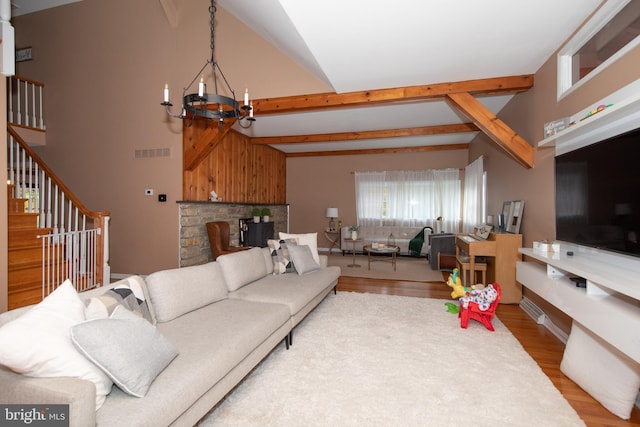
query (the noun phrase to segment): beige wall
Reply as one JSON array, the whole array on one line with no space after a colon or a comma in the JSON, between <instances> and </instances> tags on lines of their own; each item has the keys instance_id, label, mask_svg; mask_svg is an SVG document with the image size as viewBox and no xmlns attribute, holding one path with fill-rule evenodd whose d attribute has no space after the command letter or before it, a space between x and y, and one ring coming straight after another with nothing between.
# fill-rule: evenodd
<instances>
[{"instance_id":1,"label":"beige wall","mask_svg":"<svg viewBox=\"0 0 640 427\"><path fill-rule=\"evenodd\" d=\"M342 225L356 224L354 171L414 170L429 169L464 168L468 162L468 150L442 151L407 153L355 155L316 157L287 158L287 201L290 205L290 228L292 233L311 232L319 232L318 247L328 248L328 242L324 237L323 232L328 225L329 219L325 217L326 207L338 207Z\"/></svg>"},{"instance_id":2,"label":"beige wall","mask_svg":"<svg viewBox=\"0 0 640 427\"><path fill-rule=\"evenodd\" d=\"M86 0L81 2L15 18L16 47L32 46L34 60L18 64L17 73L45 83L45 118L47 126L47 146L37 151L90 210L111 212L111 266L113 274L146 273L178 266L178 202L182 197L182 155L181 122L169 119L160 105L164 83L169 82L173 101L178 102L181 91L210 56L208 0L177 0L178 24L176 28L171 27L158 0ZM216 19L216 56L230 84L240 93L248 84L253 98L329 91L328 87L307 73L219 7ZM135 149L171 148L171 157L139 160L134 159ZM167 193L167 203L157 202L157 193ZM155 189L153 197L143 195L146 188Z\"/></svg>"}]
</instances>

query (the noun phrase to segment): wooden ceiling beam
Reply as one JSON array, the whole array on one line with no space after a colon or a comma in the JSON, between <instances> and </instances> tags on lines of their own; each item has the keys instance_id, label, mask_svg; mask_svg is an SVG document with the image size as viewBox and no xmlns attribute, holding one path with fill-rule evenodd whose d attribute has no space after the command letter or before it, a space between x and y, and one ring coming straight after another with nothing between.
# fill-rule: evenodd
<instances>
[{"instance_id":1,"label":"wooden ceiling beam","mask_svg":"<svg viewBox=\"0 0 640 427\"><path fill-rule=\"evenodd\" d=\"M446 98L450 105L474 123L505 152L526 168L532 168L534 165L534 152L533 147L501 120L499 119L489 110L473 96L469 93L458 93L454 94L449 94Z\"/></svg>"},{"instance_id":2,"label":"wooden ceiling beam","mask_svg":"<svg viewBox=\"0 0 640 427\"><path fill-rule=\"evenodd\" d=\"M286 157L309 157L330 156L351 155L374 154L385 154L394 153L417 152L438 151L449 150L465 150L469 148L469 144L465 143L461 144L453 144L429 146L407 147L386 148L372 149L341 150L314 152L285 153Z\"/></svg>"},{"instance_id":3,"label":"wooden ceiling beam","mask_svg":"<svg viewBox=\"0 0 640 427\"><path fill-rule=\"evenodd\" d=\"M388 138L430 135L475 132L480 130L477 126L472 123L464 123L460 124L454 124L430 126L413 128L391 129L370 131L317 134L285 136L263 137L255 137L251 138L251 143L264 145L283 144L312 143L336 142Z\"/></svg>"},{"instance_id":4,"label":"wooden ceiling beam","mask_svg":"<svg viewBox=\"0 0 640 427\"><path fill-rule=\"evenodd\" d=\"M490 95L504 93L516 93L529 90L533 85L533 75L521 75L504 77L414 86L395 88L352 92L340 94L334 93L324 93L261 99L253 99L254 114L259 115L265 115L325 109L353 107L367 105L402 103L441 99L448 95L458 93L470 93L476 95Z\"/></svg>"}]
</instances>

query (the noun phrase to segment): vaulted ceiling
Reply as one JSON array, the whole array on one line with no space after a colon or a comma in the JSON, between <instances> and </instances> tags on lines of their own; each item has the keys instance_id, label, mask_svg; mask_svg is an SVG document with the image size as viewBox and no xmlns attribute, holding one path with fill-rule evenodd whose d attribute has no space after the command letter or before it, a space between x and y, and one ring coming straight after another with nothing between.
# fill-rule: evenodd
<instances>
[{"instance_id":1,"label":"vaulted ceiling","mask_svg":"<svg viewBox=\"0 0 640 427\"><path fill-rule=\"evenodd\" d=\"M527 168L532 166L533 156L529 145L495 117L515 93L529 89L523 81L534 84L529 78L603 1L599 0L540 0L533 2L515 2L511 0L453 0L449 1L405 0L384 3L367 0L326 0L322 2L304 2L297 0L218 0L221 6L312 73L335 89L335 94L327 94L255 101L254 106L258 121L246 132L257 143L267 143L292 155L305 155L309 153L363 150L431 149L469 143L481 130Z\"/></svg>"},{"instance_id":2,"label":"vaulted ceiling","mask_svg":"<svg viewBox=\"0 0 640 427\"><path fill-rule=\"evenodd\" d=\"M505 0L397 0L393 2L376 2L369 0L326 0L318 2L291 0L218 0L218 4L311 73L334 89L335 93L257 100L253 100L257 120L249 130L238 129L253 138L254 143L268 144L291 155L390 151L461 147L468 143L480 132L484 132L510 155L526 167L532 167L533 157L531 146L495 117L516 93L530 88L534 83L531 77L543 64L604 0L539 0L532 2ZM12 0L23 11L74 1L68 0ZM176 10L182 0L159 0L165 9L171 7Z\"/></svg>"}]
</instances>

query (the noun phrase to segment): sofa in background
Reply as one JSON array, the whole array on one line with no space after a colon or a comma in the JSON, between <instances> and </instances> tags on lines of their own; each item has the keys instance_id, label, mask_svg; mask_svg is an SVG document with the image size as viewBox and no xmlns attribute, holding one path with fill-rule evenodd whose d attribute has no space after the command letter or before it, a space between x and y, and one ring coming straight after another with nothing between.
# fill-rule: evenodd
<instances>
[{"instance_id":1,"label":"sofa in background","mask_svg":"<svg viewBox=\"0 0 640 427\"><path fill-rule=\"evenodd\" d=\"M387 243L390 235L392 233L397 246L400 246L400 254L409 255L409 245L411 240L422 231L424 227L407 227L385 226L374 227L360 226L358 233L358 238L364 241L355 243L355 251L362 253L364 245L369 245L375 242L380 243ZM352 238L348 227L344 226L341 230L341 247L343 254L351 253L354 244L344 240ZM428 252L428 235L430 230L426 229L424 235L424 242L420 251L420 255L426 255Z\"/></svg>"},{"instance_id":2,"label":"sofa in background","mask_svg":"<svg viewBox=\"0 0 640 427\"><path fill-rule=\"evenodd\" d=\"M257 248L221 256L216 261L202 265L156 272L144 278L134 276L107 286L78 294L71 284L61 286L40 304L0 314L0 364L0 402L7 404L70 404L70 426L148 426L169 425L192 426L205 415L280 343L291 344L293 328L336 287L340 267L328 267L326 255L315 260L307 246L300 246L292 260L303 259L304 273L273 274L274 259L269 248ZM65 320L56 332L60 337L58 344L70 353L69 323L73 342L77 341L83 328L91 328L100 333L105 325L126 325L126 353L135 355L116 364L111 360L104 361L109 369L104 371L93 365L96 375L61 374L54 378L36 378L14 372L6 367L9 353L24 351L13 347L16 333L31 351L39 350L38 357L55 358L52 345L42 346L47 327L52 327L69 313L75 313L76 320ZM99 307L106 309L109 304L100 303L113 288L138 290L134 303L147 318L116 305L110 317L84 321L88 307L96 300ZM83 342L75 342L76 355L97 357L98 350ZM117 386L105 385L99 374L108 373ZM45 303L57 299L68 302L69 310L62 305ZM118 359L110 347L106 358ZM135 325L146 333L139 335L130 325ZM130 313L123 317L113 317L116 312ZM153 341L148 348L141 344ZM106 388L108 395L99 396ZM40 328L32 322L40 320ZM56 309L65 311L52 314ZM163 359L156 361L158 353ZM152 367L157 372L147 372Z\"/></svg>"}]
</instances>

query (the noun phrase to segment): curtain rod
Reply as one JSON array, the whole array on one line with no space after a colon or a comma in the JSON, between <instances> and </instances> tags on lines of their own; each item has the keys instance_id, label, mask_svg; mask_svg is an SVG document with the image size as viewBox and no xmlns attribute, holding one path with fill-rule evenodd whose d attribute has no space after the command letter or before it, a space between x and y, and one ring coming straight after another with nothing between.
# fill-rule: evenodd
<instances>
[{"instance_id":1,"label":"curtain rod","mask_svg":"<svg viewBox=\"0 0 640 427\"><path fill-rule=\"evenodd\" d=\"M352 175L353 175L357 172L364 172L362 171L352 171L348 172ZM387 171L363 171L366 172L389 172ZM458 168L459 171L464 171L464 168ZM454 168L446 168L449 169L456 169Z\"/></svg>"}]
</instances>

